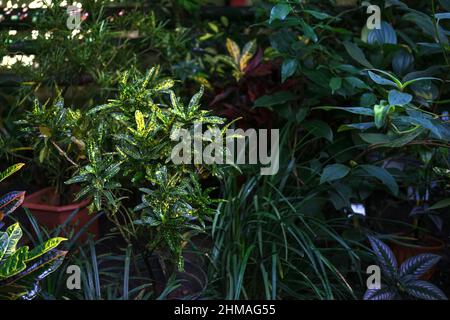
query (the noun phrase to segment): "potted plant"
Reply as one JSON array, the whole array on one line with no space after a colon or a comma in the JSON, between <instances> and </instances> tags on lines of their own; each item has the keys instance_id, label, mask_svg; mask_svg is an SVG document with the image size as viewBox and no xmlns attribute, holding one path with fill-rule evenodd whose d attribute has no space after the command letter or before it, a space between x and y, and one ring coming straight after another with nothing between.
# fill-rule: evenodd
<instances>
[{"instance_id":1,"label":"potted plant","mask_svg":"<svg viewBox=\"0 0 450 320\"><path fill-rule=\"evenodd\" d=\"M81 111L65 107L63 101L60 97L57 101L41 104L36 100L33 110L27 113L23 120L19 121L25 134L32 142L35 155L35 162L43 175L47 181L40 185L41 189L26 197L23 206L30 210L40 224L52 229L66 222L74 211L78 209L77 213L67 225L74 228L75 232L79 231L91 218L88 213L87 207L91 203L90 199L79 201L75 199L76 188L67 187L64 183L79 165L74 161L79 161L85 158L85 148L84 143L80 138L84 129L81 119ZM94 220L87 230L97 236L98 233L98 220ZM39 176L36 180L40 180Z\"/></svg>"},{"instance_id":2,"label":"potted plant","mask_svg":"<svg viewBox=\"0 0 450 320\"><path fill-rule=\"evenodd\" d=\"M28 246L17 247L23 233L19 223L14 223L7 228L6 231L0 231L0 299L9 299L14 300L19 299L30 300L36 297L40 290L39 282L58 268L61 264L67 252L56 249L65 238L58 237L49 239L43 243L30 250ZM1 214L0 218L1 228L4 224L3 219L17 209L22 203L26 193L14 191L5 195L0 198L0 210ZM21 168L24 164L17 164L0 173L0 182Z\"/></svg>"},{"instance_id":3,"label":"potted plant","mask_svg":"<svg viewBox=\"0 0 450 320\"><path fill-rule=\"evenodd\" d=\"M92 199L87 210L93 212L103 210L127 243L135 246L147 262L147 270L154 281L154 274L150 261L155 252L161 252L170 257L165 265L170 272L183 268L183 249L191 231L201 231L204 227L204 220L214 213L212 204L216 202L209 194L210 190L202 187L202 177L222 174L222 169L214 164L175 164L170 159L172 151L179 142L172 138L174 130L184 129L193 133L195 123L200 122L205 126L224 124L224 119L212 115L199 107L203 89L192 97L187 104L172 91L175 81L159 76L159 67L154 67L144 75L131 72L122 74L116 98L105 104L96 106L83 113L63 107L62 103L37 107L27 118L28 128L34 127L41 137L70 167L71 178L66 181L67 186L76 185L80 188L75 199Z\"/></svg>"}]
</instances>

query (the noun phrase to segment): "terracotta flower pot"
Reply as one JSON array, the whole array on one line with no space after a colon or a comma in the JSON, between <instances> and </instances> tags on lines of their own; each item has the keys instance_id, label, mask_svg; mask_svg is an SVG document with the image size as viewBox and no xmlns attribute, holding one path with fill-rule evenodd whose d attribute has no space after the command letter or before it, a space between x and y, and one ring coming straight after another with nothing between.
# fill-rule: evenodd
<instances>
[{"instance_id":1,"label":"terracotta flower pot","mask_svg":"<svg viewBox=\"0 0 450 320\"><path fill-rule=\"evenodd\" d=\"M403 245L398 243L391 243L390 246L397 259L399 265L409 258L420 254L429 253L434 254L441 255L445 247L445 243L438 239L431 236L425 236L419 243L419 239L415 239L417 243L411 243L411 246L407 245ZM423 280L430 280L433 275L436 271L436 267L433 267L420 278Z\"/></svg>"},{"instance_id":2,"label":"terracotta flower pot","mask_svg":"<svg viewBox=\"0 0 450 320\"><path fill-rule=\"evenodd\" d=\"M251 2L250 0L231 0L230 2L230 6L235 7L239 7L248 6L252 3Z\"/></svg>"},{"instance_id":3,"label":"terracotta flower pot","mask_svg":"<svg viewBox=\"0 0 450 320\"><path fill-rule=\"evenodd\" d=\"M29 209L39 224L48 227L49 229L53 229L60 225L62 225L75 210L78 209L77 213L67 224L67 229L73 228L75 233L76 233L94 217L88 214L87 206L91 203L89 199L66 205L60 205L60 195L56 193L54 188L48 187L32 194L26 197L22 206ZM99 233L98 218L88 227L87 232L97 235ZM86 239L86 233L80 239Z\"/></svg>"}]
</instances>

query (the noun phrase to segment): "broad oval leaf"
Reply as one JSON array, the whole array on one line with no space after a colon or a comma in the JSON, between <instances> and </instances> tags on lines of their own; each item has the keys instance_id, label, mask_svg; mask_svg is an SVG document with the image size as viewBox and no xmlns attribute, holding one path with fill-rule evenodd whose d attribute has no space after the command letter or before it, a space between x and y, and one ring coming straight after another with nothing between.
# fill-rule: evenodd
<instances>
[{"instance_id":1,"label":"broad oval leaf","mask_svg":"<svg viewBox=\"0 0 450 320\"><path fill-rule=\"evenodd\" d=\"M372 30L371 31L368 36L368 43L371 44L397 44L397 36L395 31L391 24L387 23L388 22L382 21L380 29L376 29Z\"/></svg>"},{"instance_id":2,"label":"broad oval leaf","mask_svg":"<svg viewBox=\"0 0 450 320\"><path fill-rule=\"evenodd\" d=\"M355 43L347 41L346 41L344 42L343 43L345 48L348 54L356 61L362 65L367 68L373 68L373 66L367 59L364 53Z\"/></svg>"},{"instance_id":3,"label":"broad oval leaf","mask_svg":"<svg viewBox=\"0 0 450 320\"><path fill-rule=\"evenodd\" d=\"M273 7L272 8L270 14L269 23L271 23L275 20L284 20L291 11L291 6L288 4L278 4Z\"/></svg>"},{"instance_id":4,"label":"broad oval leaf","mask_svg":"<svg viewBox=\"0 0 450 320\"><path fill-rule=\"evenodd\" d=\"M368 74L371 79L376 83L382 85L387 85L395 87L398 87L396 83L392 81L380 76L377 74L371 71L368 71Z\"/></svg>"},{"instance_id":5,"label":"broad oval leaf","mask_svg":"<svg viewBox=\"0 0 450 320\"><path fill-rule=\"evenodd\" d=\"M408 73L413 68L414 58L412 54L405 50L400 50L395 53L395 54L392 61L392 65L393 69L396 74L396 75L401 76Z\"/></svg>"},{"instance_id":6,"label":"broad oval leaf","mask_svg":"<svg viewBox=\"0 0 450 320\"><path fill-rule=\"evenodd\" d=\"M320 184L333 181L340 179L344 177L350 172L350 168L347 166L340 164L333 164L326 167L325 167L321 175L320 180Z\"/></svg>"},{"instance_id":7,"label":"broad oval leaf","mask_svg":"<svg viewBox=\"0 0 450 320\"><path fill-rule=\"evenodd\" d=\"M287 59L285 60L284 60L282 65L281 72L282 82L283 82L290 77L296 72L298 64L298 60L296 59Z\"/></svg>"},{"instance_id":8,"label":"broad oval leaf","mask_svg":"<svg viewBox=\"0 0 450 320\"><path fill-rule=\"evenodd\" d=\"M361 168L369 174L369 175L374 177L381 181L394 195L397 195L399 190L398 184L391 174L385 169L384 168L372 165L360 165Z\"/></svg>"},{"instance_id":9,"label":"broad oval leaf","mask_svg":"<svg viewBox=\"0 0 450 320\"><path fill-rule=\"evenodd\" d=\"M297 99L297 97L293 92L287 91L281 91L277 92L272 95L266 95L259 98L254 102L254 107L269 107L277 105L280 105Z\"/></svg>"},{"instance_id":10,"label":"broad oval leaf","mask_svg":"<svg viewBox=\"0 0 450 320\"><path fill-rule=\"evenodd\" d=\"M412 95L406 93L400 92L396 90L391 90L389 91L388 100L390 105L397 106L403 106L411 102L413 98Z\"/></svg>"},{"instance_id":11,"label":"broad oval leaf","mask_svg":"<svg viewBox=\"0 0 450 320\"><path fill-rule=\"evenodd\" d=\"M325 122L318 120L312 120L305 122L302 124L305 129L313 135L320 138L324 138L331 142L333 141L333 134L332 130L329 125Z\"/></svg>"}]
</instances>

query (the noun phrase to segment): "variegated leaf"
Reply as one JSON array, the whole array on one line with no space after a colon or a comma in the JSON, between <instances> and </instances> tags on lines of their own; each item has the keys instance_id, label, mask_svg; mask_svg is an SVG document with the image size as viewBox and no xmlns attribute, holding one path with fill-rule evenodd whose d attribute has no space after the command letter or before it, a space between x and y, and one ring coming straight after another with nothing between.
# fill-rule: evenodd
<instances>
[{"instance_id":1,"label":"variegated leaf","mask_svg":"<svg viewBox=\"0 0 450 320\"><path fill-rule=\"evenodd\" d=\"M396 298L397 294L397 293L394 289L387 287L386 288L376 289L368 289L365 293L363 299L366 300L392 300Z\"/></svg>"},{"instance_id":2,"label":"variegated leaf","mask_svg":"<svg viewBox=\"0 0 450 320\"><path fill-rule=\"evenodd\" d=\"M438 288L434 285L428 282L420 280L414 280L416 281L411 281L405 284L404 287L408 294L417 298L427 300L447 300L446 295Z\"/></svg>"},{"instance_id":3,"label":"variegated leaf","mask_svg":"<svg viewBox=\"0 0 450 320\"><path fill-rule=\"evenodd\" d=\"M99 112L113 108L116 105L112 104L104 104L95 107L89 110L86 115L88 116L96 113Z\"/></svg>"},{"instance_id":4,"label":"variegated leaf","mask_svg":"<svg viewBox=\"0 0 450 320\"><path fill-rule=\"evenodd\" d=\"M87 174L83 174L74 177L64 182L66 184L72 184L84 182L88 180L89 179L89 175Z\"/></svg>"},{"instance_id":5,"label":"variegated leaf","mask_svg":"<svg viewBox=\"0 0 450 320\"><path fill-rule=\"evenodd\" d=\"M376 256L381 268L385 274L391 278L391 279L395 279L397 276L398 267L396 259L393 253L389 247L384 243L380 240L371 236L368 236L372 249Z\"/></svg>"},{"instance_id":6,"label":"variegated leaf","mask_svg":"<svg viewBox=\"0 0 450 320\"><path fill-rule=\"evenodd\" d=\"M39 282L58 268L61 264L67 252L54 249L46 253L34 261L23 270L15 275L0 280L0 287L7 289L7 295L1 295L2 298L15 299L19 298L26 299L33 299L40 290L39 286Z\"/></svg>"},{"instance_id":7,"label":"variegated leaf","mask_svg":"<svg viewBox=\"0 0 450 320\"><path fill-rule=\"evenodd\" d=\"M176 110L180 110L180 107L178 99L173 91L171 91L170 94L170 99L172 107Z\"/></svg>"},{"instance_id":8,"label":"variegated leaf","mask_svg":"<svg viewBox=\"0 0 450 320\"><path fill-rule=\"evenodd\" d=\"M32 249L32 250L28 252L28 254L26 258L26 262L37 258L57 247L62 241L66 241L68 239L60 237L56 237L54 238L48 239L48 240Z\"/></svg>"},{"instance_id":9,"label":"variegated leaf","mask_svg":"<svg viewBox=\"0 0 450 320\"><path fill-rule=\"evenodd\" d=\"M227 37L226 43L226 47L229 54L232 58L233 59L235 64L238 65L239 65L240 57L240 49L238 45L232 40L228 38Z\"/></svg>"},{"instance_id":10,"label":"variegated leaf","mask_svg":"<svg viewBox=\"0 0 450 320\"><path fill-rule=\"evenodd\" d=\"M204 86L201 86L200 91L194 95L190 101L188 106L189 110L189 111L193 111L197 110L200 104L200 100L203 95L204 91Z\"/></svg>"},{"instance_id":11,"label":"variegated leaf","mask_svg":"<svg viewBox=\"0 0 450 320\"><path fill-rule=\"evenodd\" d=\"M145 121L144 116L140 110L136 110L135 113L135 119L137 128L137 132L140 134L142 134L144 132L145 128Z\"/></svg>"},{"instance_id":12,"label":"variegated leaf","mask_svg":"<svg viewBox=\"0 0 450 320\"><path fill-rule=\"evenodd\" d=\"M7 194L0 198L0 222L3 218L3 217L8 215L14 211L23 203L25 195L25 192L21 191L14 191Z\"/></svg>"},{"instance_id":13,"label":"variegated leaf","mask_svg":"<svg viewBox=\"0 0 450 320\"><path fill-rule=\"evenodd\" d=\"M256 51L256 40L252 40L245 45L242 51L242 52L239 63L240 70L243 72L247 66L249 64L248 63L254 55Z\"/></svg>"},{"instance_id":14,"label":"variegated leaf","mask_svg":"<svg viewBox=\"0 0 450 320\"><path fill-rule=\"evenodd\" d=\"M23 163L17 163L19 164L15 164L9 167L4 171L0 173L0 182L2 181L16 172L22 168L25 164Z\"/></svg>"},{"instance_id":15,"label":"variegated leaf","mask_svg":"<svg viewBox=\"0 0 450 320\"><path fill-rule=\"evenodd\" d=\"M417 278L421 277L425 273L437 263L438 263L441 258L440 256L433 254L421 254L410 258L403 262L400 268L400 276L402 277L407 275L411 275Z\"/></svg>"},{"instance_id":16,"label":"variegated leaf","mask_svg":"<svg viewBox=\"0 0 450 320\"><path fill-rule=\"evenodd\" d=\"M167 80L162 80L157 83L153 88L154 91L162 91L171 89L174 85L175 84L174 80L170 79L165 79Z\"/></svg>"},{"instance_id":17,"label":"variegated leaf","mask_svg":"<svg viewBox=\"0 0 450 320\"><path fill-rule=\"evenodd\" d=\"M20 248L11 255L5 259L3 263L0 267L0 279L4 279L15 275L26 269L25 259L26 259L28 252L28 247L25 246Z\"/></svg>"},{"instance_id":18,"label":"variegated leaf","mask_svg":"<svg viewBox=\"0 0 450 320\"><path fill-rule=\"evenodd\" d=\"M16 223L12 225L6 230L7 238L1 239L3 240L1 244L0 245L0 261L4 259L5 259L11 255L16 251L16 247L18 242L22 236L22 230L19 224L20 223Z\"/></svg>"}]
</instances>

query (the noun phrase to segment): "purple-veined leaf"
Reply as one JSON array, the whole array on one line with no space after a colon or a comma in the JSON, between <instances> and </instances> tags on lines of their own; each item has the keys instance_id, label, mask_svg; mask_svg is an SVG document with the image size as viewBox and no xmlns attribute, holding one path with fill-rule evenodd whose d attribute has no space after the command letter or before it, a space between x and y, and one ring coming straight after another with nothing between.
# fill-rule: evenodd
<instances>
[{"instance_id":1,"label":"purple-veined leaf","mask_svg":"<svg viewBox=\"0 0 450 320\"><path fill-rule=\"evenodd\" d=\"M442 258L439 256L434 254L430 254L420 254L410 258L403 262L403 263L400 267L400 271L399 273L401 277L407 275L411 275L418 279L421 276L425 273L437 263Z\"/></svg>"},{"instance_id":2,"label":"purple-veined leaf","mask_svg":"<svg viewBox=\"0 0 450 320\"><path fill-rule=\"evenodd\" d=\"M396 298L397 294L396 290L392 288L386 287L385 288L377 289L368 289L365 293L363 299L366 300L393 300Z\"/></svg>"},{"instance_id":3,"label":"purple-veined leaf","mask_svg":"<svg viewBox=\"0 0 450 320\"><path fill-rule=\"evenodd\" d=\"M384 243L380 240L371 236L368 236L372 249L376 256L381 268L386 275L392 279L396 279L398 268L397 261L391 249Z\"/></svg>"},{"instance_id":4,"label":"purple-veined leaf","mask_svg":"<svg viewBox=\"0 0 450 320\"><path fill-rule=\"evenodd\" d=\"M446 295L438 288L434 285L428 282L420 280L414 280L406 283L404 287L408 294L417 298L427 300L447 300Z\"/></svg>"}]
</instances>

